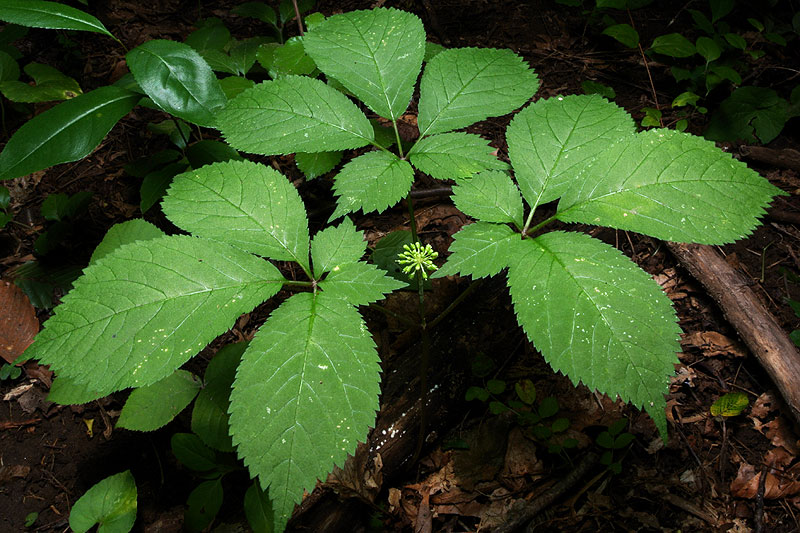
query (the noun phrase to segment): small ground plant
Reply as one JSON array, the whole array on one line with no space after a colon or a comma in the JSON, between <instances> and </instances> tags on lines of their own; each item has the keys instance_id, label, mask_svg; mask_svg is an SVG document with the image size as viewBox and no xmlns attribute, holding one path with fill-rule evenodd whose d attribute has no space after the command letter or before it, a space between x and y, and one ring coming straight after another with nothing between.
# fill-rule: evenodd
<instances>
[{"instance_id":1,"label":"small ground plant","mask_svg":"<svg viewBox=\"0 0 800 533\"><path fill-rule=\"evenodd\" d=\"M626 111L596 95L543 98L520 110L506 130L510 169L479 136L458 131L488 117L506 114L526 104L538 89L538 77L519 56L508 50L427 48L422 22L412 14L383 8L335 15L314 25L302 39L303 50L328 80L287 74L243 90L229 100L205 59L181 43L150 41L127 54L136 84L154 106L195 125L219 129L232 148L259 155L297 154L298 163L320 175L348 158L333 180L338 203L329 225L311 236L302 198L284 175L262 164L244 160L217 161L177 174L160 204L169 221L190 235L170 235L138 223L106 239L25 355L50 365L58 376L53 394L63 402L83 402L126 388L150 387L169 379L188 382L186 406L197 389L178 368L233 325L238 317L287 289L295 291L271 315L240 356L227 408L232 445L273 502L275 530L282 530L301 496L366 438L378 405L380 360L359 309L406 285L363 260L366 244L348 214L386 210L408 196L418 171L438 179L455 180L453 202L475 221L457 232L446 263L431 277L460 274L478 278L505 273L518 322L552 367L578 382L646 409L666 437L665 397L679 346L675 312L655 281L614 248L566 225L577 223L634 231L669 240L721 244L748 234L778 189L706 140L666 129L638 133ZM61 132L44 140L34 126L22 127L0 156L0 176L8 178L87 154L112 125L141 99L141 93L107 86L54 107L96 125L93 136L68 154L58 150ZM422 303L423 280L438 253L418 243L412 202L408 199L412 240L403 256L405 269L416 278ZM398 120L408 109L421 70L417 119L420 137L409 146L399 137ZM287 279L280 267L290 262L302 279ZM390 140L375 121L378 117L391 124Z\"/></svg>"}]
</instances>

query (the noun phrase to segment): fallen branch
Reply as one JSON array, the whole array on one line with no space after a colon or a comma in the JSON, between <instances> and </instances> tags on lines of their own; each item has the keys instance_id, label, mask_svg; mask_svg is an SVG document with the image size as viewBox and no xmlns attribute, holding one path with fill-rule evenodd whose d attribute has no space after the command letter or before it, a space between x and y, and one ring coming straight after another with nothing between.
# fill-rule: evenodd
<instances>
[{"instance_id":1,"label":"fallen branch","mask_svg":"<svg viewBox=\"0 0 800 533\"><path fill-rule=\"evenodd\" d=\"M781 393L796 420L800 423L800 356L794 344L750 288L741 274L735 270L710 246L691 244L667 243L668 247L681 263L706 289L720 307L726 318L737 331L742 339L767 372Z\"/></svg>"},{"instance_id":2,"label":"fallen branch","mask_svg":"<svg viewBox=\"0 0 800 533\"><path fill-rule=\"evenodd\" d=\"M746 158L764 163L774 167L793 169L800 170L800 152L790 148L782 149L773 149L764 147L744 145L740 147L740 153Z\"/></svg>"}]
</instances>

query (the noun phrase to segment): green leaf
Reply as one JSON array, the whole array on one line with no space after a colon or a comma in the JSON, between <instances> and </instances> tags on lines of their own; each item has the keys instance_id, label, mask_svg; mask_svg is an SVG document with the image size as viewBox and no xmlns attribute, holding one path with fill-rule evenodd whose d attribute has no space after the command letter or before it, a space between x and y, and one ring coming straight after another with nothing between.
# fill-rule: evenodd
<instances>
[{"instance_id":1,"label":"green leaf","mask_svg":"<svg viewBox=\"0 0 800 533\"><path fill-rule=\"evenodd\" d=\"M407 195L414 181L414 170L406 160L402 160L392 153L383 151L371 151L357 157L348 162L335 177L333 189L337 196L337 208L329 220L334 220L343 215L361 209L365 214L374 211L382 211L394 205Z\"/></svg>"},{"instance_id":2,"label":"green leaf","mask_svg":"<svg viewBox=\"0 0 800 533\"><path fill-rule=\"evenodd\" d=\"M423 58L423 62L427 63L435 56L439 53L445 50L446 48L440 44L429 41L425 43L425 53Z\"/></svg>"},{"instance_id":3,"label":"green leaf","mask_svg":"<svg viewBox=\"0 0 800 533\"><path fill-rule=\"evenodd\" d=\"M233 8L232 12L240 16L254 18L270 24L273 26L277 26L277 16L274 9L262 2L246 2Z\"/></svg>"},{"instance_id":4,"label":"green leaf","mask_svg":"<svg viewBox=\"0 0 800 533\"><path fill-rule=\"evenodd\" d=\"M450 254L445 264L430 277L437 278L458 273L462 275L471 275L475 278L495 275L508 265L510 255L514 250L513 246L516 241L520 240L520 236L507 226L480 221L463 227L459 232L454 235L454 241L449 248Z\"/></svg>"},{"instance_id":5,"label":"green leaf","mask_svg":"<svg viewBox=\"0 0 800 533\"><path fill-rule=\"evenodd\" d=\"M489 393L496 395L502 394L506 389L506 384L504 380L491 379L486 382L486 387Z\"/></svg>"},{"instance_id":6,"label":"green leaf","mask_svg":"<svg viewBox=\"0 0 800 533\"><path fill-rule=\"evenodd\" d=\"M274 514L271 501L269 499L267 491L263 491L259 486L257 480L250 485L245 493L244 500L244 509L247 520L254 533L273 533Z\"/></svg>"},{"instance_id":7,"label":"green leaf","mask_svg":"<svg viewBox=\"0 0 800 533\"><path fill-rule=\"evenodd\" d=\"M270 73L271 77L275 78L288 75L309 75L314 72L317 67L314 61L306 52L303 37L291 37L282 45L276 47L268 46L259 49L259 61Z\"/></svg>"},{"instance_id":8,"label":"green leaf","mask_svg":"<svg viewBox=\"0 0 800 533\"><path fill-rule=\"evenodd\" d=\"M69 99L82 94L82 90L76 80L63 74L55 68L39 63L29 63L23 69L35 82L34 86L15 80L0 82L0 89L5 97L14 102L29 103L35 103Z\"/></svg>"},{"instance_id":9,"label":"green leaf","mask_svg":"<svg viewBox=\"0 0 800 533\"><path fill-rule=\"evenodd\" d=\"M368 145L373 139L373 129L366 117L347 97L319 80L301 76L288 76L272 81L267 81L243 92L229 103L218 115L218 124L227 141L238 150L266 155L285 154L300 152L315 152L350 149Z\"/></svg>"},{"instance_id":10,"label":"green leaf","mask_svg":"<svg viewBox=\"0 0 800 533\"><path fill-rule=\"evenodd\" d=\"M234 98L246 90L254 87L256 82L239 76L229 76L219 80L220 86L227 99L230 100Z\"/></svg>"},{"instance_id":11,"label":"green leaf","mask_svg":"<svg viewBox=\"0 0 800 533\"><path fill-rule=\"evenodd\" d=\"M143 214L148 211L163 198L168 188L174 179L176 175L186 171L188 166L185 161L179 161L148 173L143 180L140 189L140 209Z\"/></svg>"},{"instance_id":12,"label":"green leaf","mask_svg":"<svg viewBox=\"0 0 800 533\"><path fill-rule=\"evenodd\" d=\"M154 239L165 235L165 233L152 224L142 219L135 219L116 224L109 229L92 254L90 264L96 263L100 259L122 245L138 241Z\"/></svg>"},{"instance_id":13,"label":"green leaf","mask_svg":"<svg viewBox=\"0 0 800 533\"><path fill-rule=\"evenodd\" d=\"M406 283L397 280L389 276L385 272L374 265L362 262L354 262L335 267L325 279L318 284L328 297L344 301L354 305L365 305L384 298L388 294L395 290L406 287Z\"/></svg>"},{"instance_id":14,"label":"green leaf","mask_svg":"<svg viewBox=\"0 0 800 533\"><path fill-rule=\"evenodd\" d=\"M244 159L236 150L225 143L211 140L201 140L188 147L185 152L188 160L192 168L197 169L203 166L218 162L223 162L233 160L242 160Z\"/></svg>"},{"instance_id":15,"label":"green leaf","mask_svg":"<svg viewBox=\"0 0 800 533\"><path fill-rule=\"evenodd\" d=\"M616 93L612 87L591 80L587 80L581 83L581 87L584 93L588 95L596 94L609 100L613 100L616 96Z\"/></svg>"},{"instance_id":16,"label":"green leaf","mask_svg":"<svg viewBox=\"0 0 800 533\"><path fill-rule=\"evenodd\" d=\"M223 490L220 478L201 482L190 494L187 500L187 508L185 514L185 526L189 531L198 532L205 530L215 518L221 507L223 499Z\"/></svg>"},{"instance_id":17,"label":"green leaf","mask_svg":"<svg viewBox=\"0 0 800 533\"><path fill-rule=\"evenodd\" d=\"M720 57L722 53L720 46L712 39L708 37L702 36L696 40L696 51L708 62L714 61Z\"/></svg>"},{"instance_id":18,"label":"green leaf","mask_svg":"<svg viewBox=\"0 0 800 533\"><path fill-rule=\"evenodd\" d=\"M187 36L184 42L200 53L206 50L223 50L229 42L231 38L230 32L219 18L213 18L211 19L206 19L204 24Z\"/></svg>"},{"instance_id":19,"label":"green leaf","mask_svg":"<svg viewBox=\"0 0 800 533\"><path fill-rule=\"evenodd\" d=\"M76 501L70 512L69 521L70 528L76 533L84 533L95 525L99 524L98 532L107 533L126 533L132 529L136 518L137 506L137 490L135 481L129 469L120 473L106 478L94 485Z\"/></svg>"},{"instance_id":20,"label":"green leaf","mask_svg":"<svg viewBox=\"0 0 800 533\"><path fill-rule=\"evenodd\" d=\"M184 236L168 236L122 246L87 268L25 353L30 357L39 359L58 374L80 383L90 383L97 393L106 394L128 387L138 387L156 382L170 374L217 336L230 328L236 318L277 293L284 279L275 267L259 258L221 243Z\"/></svg>"},{"instance_id":21,"label":"green leaf","mask_svg":"<svg viewBox=\"0 0 800 533\"><path fill-rule=\"evenodd\" d=\"M92 191L82 191L71 196L61 193L48 195L42 204L41 209L42 216L47 220L52 221L63 221L74 217L86 211L90 200L93 195Z\"/></svg>"},{"instance_id":22,"label":"green leaf","mask_svg":"<svg viewBox=\"0 0 800 533\"><path fill-rule=\"evenodd\" d=\"M617 24L606 27L601 34L610 36L628 48L636 48L639 43L639 34L630 24Z\"/></svg>"},{"instance_id":23,"label":"green leaf","mask_svg":"<svg viewBox=\"0 0 800 533\"><path fill-rule=\"evenodd\" d=\"M520 230L523 226L523 204L519 191L508 175L503 172L495 171L481 173L470 179L463 180L457 183L453 190L452 198L457 208L469 216L486 222L507 223L514 223Z\"/></svg>"},{"instance_id":24,"label":"green leaf","mask_svg":"<svg viewBox=\"0 0 800 533\"><path fill-rule=\"evenodd\" d=\"M751 142L759 141L765 144L773 140L782 130L787 118L787 102L778 96L773 89L747 86L736 89L728 98L723 101L712 117L705 135L707 139L714 141L733 141L741 139Z\"/></svg>"},{"instance_id":25,"label":"green leaf","mask_svg":"<svg viewBox=\"0 0 800 533\"><path fill-rule=\"evenodd\" d=\"M738 416L749 404L749 400L746 394L739 392L735 392L733 393L728 393L718 398L710 407L710 413L714 416L720 416L725 417Z\"/></svg>"},{"instance_id":26,"label":"green leaf","mask_svg":"<svg viewBox=\"0 0 800 533\"><path fill-rule=\"evenodd\" d=\"M78 405L88 403L103 397L104 395L91 390L90 385L77 383L61 376L58 376L53 382L46 400L62 405Z\"/></svg>"},{"instance_id":27,"label":"green leaf","mask_svg":"<svg viewBox=\"0 0 800 533\"><path fill-rule=\"evenodd\" d=\"M408 107L422 63L425 49L425 31L419 18L413 14L394 9L379 8L371 10L354 11L330 17L307 33L304 42L306 51L325 74L334 78L379 116L393 120L398 119Z\"/></svg>"},{"instance_id":28,"label":"green leaf","mask_svg":"<svg viewBox=\"0 0 800 533\"><path fill-rule=\"evenodd\" d=\"M239 368L231 397L231 431L239 453L252 474L258 476L262 487L269 488L275 511L275 531L282 531L295 505L302 497L304 490L312 490L318 478L324 478L335 464L342 465L348 453L354 453L358 440L364 440L375 419L379 390L379 358L374 344L358 311L348 303L329 298L323 293L299 293L286 300L270 317L251 342Z\"/></svg>"},{"instance_id":29,"label":"green leaf","mask_svg":"<svg viewBox=\"0 0 800 533\"><path fill-rule=\"evenodd\" d=\"M506 49L490 49L462 48L446 50L434 56L426 66L421 80L418 122L421 137L465 127L492 116L499 116L511 112L525 103L534 95L539 85L538 77L519 56Z\"/></svg>"},{"instance_id":30,"label":"green leaf","mask_svg":"<svg viewBox=\"0 0 800 533\"><path fill-rule=\"evenodd\" d=\"M731 46L740 50L745 50L747 46L747 43L745 39L739 35L734 33L726 33L724 36L725 39Z\"/></svg>"},{"instance_id":31,"label":"green leaf","mask_svg":"<svg viewBox=\"0 0 800 533\"><path fill-rule=\"evenodd\" d=\"M196 235L227 243L243 250L276 260L296 261L309 272L309 232L303 202L293 185L279 172L269 167L249 161L229 161L210 165L176 176L162 204L163 211L169 220L179 227Z\"/></svg>"},{"instance_id":32,"label":"green leaf","mask_svg":"<svg viewBox=\"0 0 800 533\"><path fill-rule=\"evenodd\" d=\"M712 16L711 21L713 23L724 17L732 11L735 5L735 0L709 0Z\"/></svg>"},{"instance_id":33,"label":"green leaf","mask_svg":"<svg viewBox=\"0 0 800 533\"><path fill-rule=\"evenodd\" d=\"M281 0L278 10L281 24L285 24L287 22L296 18L296 12L294 6L294 2L291 0ZM314 4L314 0L297 0L297 9L301 15L312 8Z\"/></svg>"},{"instance_id":34,"label":"green leaf","mask_svg":"<svg viewBox=\"0 0 800 533\"><path fill-rule=\"evenodd\" d=\"M311 248L314 276L319 279L325 272L330 272L348 263L354 263L360 260L363 255L367 245L363 232L358 231L350 219L346 217L337 227L330 226L317 233L312 240Z\"/></svg>"},{"instance_id":35,"label":"green leaf","mask_svg":"<svg viewBox=\"0 0 800 533\"><path fill-rule=\"evenodd\" d=\"M131 50L126 56L127 64L142 89L161 109L175 116L201 126L216 127L215 113L226 104L226 98L212 70L199 54L188 45L172 41L162 40L151 40Z\"/></svg>"},{"instance_id":36,"label":"green leaf","mask_svg":"<svg viewBox=\"0 0 800 533\"><path fill-rule=\"evenodd\" d=\"M114 86L105 86L63 102L31 119L20 127L8 142L0 155L0 181L32 173L57 164L79 160L92 152L116 123L133 108L141 97L137 94Z\"/></svg>"},{"instance_id":37,"label":"green leaf","mask_svg":"<svg viewBox=\"0 0 800 533\"><path fill-rule=\"evenodd\" d=\"M558 218L567 222L582 222L638 232L666 240L710 244L720 244L733 241L751 233L772 197L783 193L745 165L701 138L672 130L658 129L639 133L607 148L586 170L581 180L565 193L558 206Z\"/></svg>"},{"instance_id":38,"label":"green leaf","mask_svg":"<svg viewBox=\"0 0 800 533\"><path fill-rule=\"evenodd\" d=\"M133 390L122 408L117 426L131 430L140 431L153 431L167 424L185 408L198 394L201 384L198 378L188 371L179 369L169 376L153 384Z\"/></svg>"},{"instance_id":39,"label":"green leaf","mask_svg":"<svg viewBox=\"0 0 800 533\"><path fill-rule=\"evenodd\" d=\"M171 448L178 461L186 467L197 472L206 472L215 469L218 465L216 452L204 444L201 439L197 435L190 433L174 433L171 438Z\"/></svg>"},{"instance_id":40,"label":"green leaf","mask_svg":"<svg viewBox=\"0 0 800 533\"><path fill-rule=\"evenodd\" d=\"M656 37L653 42L651 48L654 52L676 58L690 57L696 53L695 46L687 39L682 35L678 33L672 33Z\"/></svg>"},{"instance_id":41,"label":"green leaf","mask_svg":"<svg viewBox=\"0 0 800 533\"><path fill-rule=\"evenodd\" d=\"M311 180L332 170L341 160L343 155L341 151L335 151L331 152L303 153L295 153L295 162L297 166L306 177L307 180Z\"/></svg>"},{"instance_id":42,"label":"green leaf","mask_svg":"<svg viewBox=\"0 0 800 533\"><path fill-rule=\"evenodd\" d=\"M223 452L233 452L234 448L229 433L229 420L228 413L230 392L241 357L248 344L246 341L228 345L220 349L209 363L204 376L205 385L196 398L192 413L191 426L193 432L208 446Z\"/></svg>"},{"instance_id":43,"label":"green leaf","mask_svg":"<svg viewBox=\"0 0 800 533\"><path fill-rule=\"evenodd\" d=\"M482 402L486 402L489 398L489 391L482 387L470 386L465 393L465 400L467 401L478 400Z\"/></svg>"},{"instance_id":44,"label":"green leaf","mask_svg":"<svg viewBox=\"0 0 800 533\"><path fill-rule=\"evenodd\" d=\"M522 194L532 209L559 197L572 187L578 175L592 159L607 149L610 144L633 133L636 129L633 120L623 109L596 95L573 95L539 100L517 114L507 128L506 135L511 163Z\"/></svg>"},{"instance_id":45,"label":"green leaf","mask_svg":"<svg viewBox=\"0 0 800 533\"><path fill-rule=\"evenodd\" d=\"M255 64L257 57L257 53L261 45L268 43L272 40L265 37L253 37L239 41L234 41L229 53L231 64L235 70L234 74L243 76L247 74Z\"/></svg>"},{"instance_id":46,"label":"green leaf","mask_svg":"<svg viewBox=\"0 0 800 533\"><path fill-rule=\"evenodd\" d=\"M441 180L468 178L479 172L487 170L504 170L508 168L507 164L501 161L492 153L497 151L488 145L487 141L476 135L459 132L452 132L425 137L416 143L408 155L412 164L421 171Z\"/></svg>"},{"instance_id":47,"label":"green leaf","mask_svg":"<svg viewBox=\"0 0 800 533\"><path fill-rule=\"evenodd\" d=\"M521 380L515 384L515 391L520 400L525 404L532 405L536 399L536 387L530 379L524 378L526 379Z\"/></svg>"},{"instance_id":48,"label":"green leaf","mask_svg":"<svg viewBox=\"0 0 800 533\"><path fill-rule=\"evenodd\" d=\"M4 51L0 51L0 82L14 81L18 79L20 75L20 71L18 63L11 55Z\"/></svg>"},{"instance_id":49,"label":"green leaf","mask_svg":"<svg viewBox=\"0 0 800 533\"><path fill-rule=\"evenodd\" d=\"M677 360L679 328L670 301L651 278L617 250L584 234L554 231L535 238L517 242L516 254L508 272L508 284L519 323L555 371L563 372L576 384L581 381L590 388L645 408L654 420L662 435L666 435L665 395Z\"/></svg>"},{"instance_id":50,"label":"green leaf","mask_svg":"<svg viewBox=\"0 0 800 533\"><path fill-rule=\"evenodd\" d=\"M64 29L86 31L104 34L116 39L97 18L75 8L55 2L36 0L0 0L0 19L6 22L23 26L52 29Z\"/></svg>"}]
</instances>

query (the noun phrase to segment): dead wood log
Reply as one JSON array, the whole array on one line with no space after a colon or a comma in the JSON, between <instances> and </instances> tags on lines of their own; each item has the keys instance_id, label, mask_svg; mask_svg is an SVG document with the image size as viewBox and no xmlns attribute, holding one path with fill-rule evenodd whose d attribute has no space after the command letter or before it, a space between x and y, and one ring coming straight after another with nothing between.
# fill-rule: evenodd
<instances>
[{"instance_id":1,"label":"dead wood log","mask_svg":"<svg viewBox=\"0 0 800 533\"><path fill-rule=\"evenodd\" d=\"M775 149L757 146L742 145L739 150L741 155L746 158L764 163L774 167L800 170L800 153L796 150L788 148L782 149Z\"/></svg>"},{"instance_id":2,"label":"dead wood log","mask_svg":"<svg viewBox=\"0 0 800 533\"><path fill-rule=\"evenodd\" d=\"M795 418L800 424L800 355L794 344L750 288L746 279L725 261L723 257L712 247L704 245L675 243L666 244L681 263L706 289L720 307L726 318L734 327L776 385Z\"/></svg>"}]
</instances>

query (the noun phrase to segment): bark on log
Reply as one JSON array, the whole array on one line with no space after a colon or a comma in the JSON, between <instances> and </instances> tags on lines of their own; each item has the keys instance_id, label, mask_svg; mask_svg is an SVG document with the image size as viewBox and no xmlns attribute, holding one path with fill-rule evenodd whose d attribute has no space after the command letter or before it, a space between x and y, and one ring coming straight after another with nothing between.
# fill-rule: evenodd
<instances>
[{"instance_id":1,"label":"bark on log","mask_svg":"<svg viewBox=\"0 0 800 533\"><path fill-rule=\"evenodd\" d=\"M800 152L793 149L774 149L758 146L742 145L739 150L741 154L746 158L765 163L774 167L784 168L800 170Z\"/></svg>"},{"instance_id":2,"label":"bark on log","mask_svg":"<svg viewBox=\"0 0 800 533\"><path fill-rule=\"evenodd\" d=\"M750 288L744 277L730 266L713 247L694 244L667 243L668 247L681 263L706 289L722 310L725 316L767 372L779 390L795 418L800 424L800 355L794 344Z\"/></svg>"}]
</instances>

